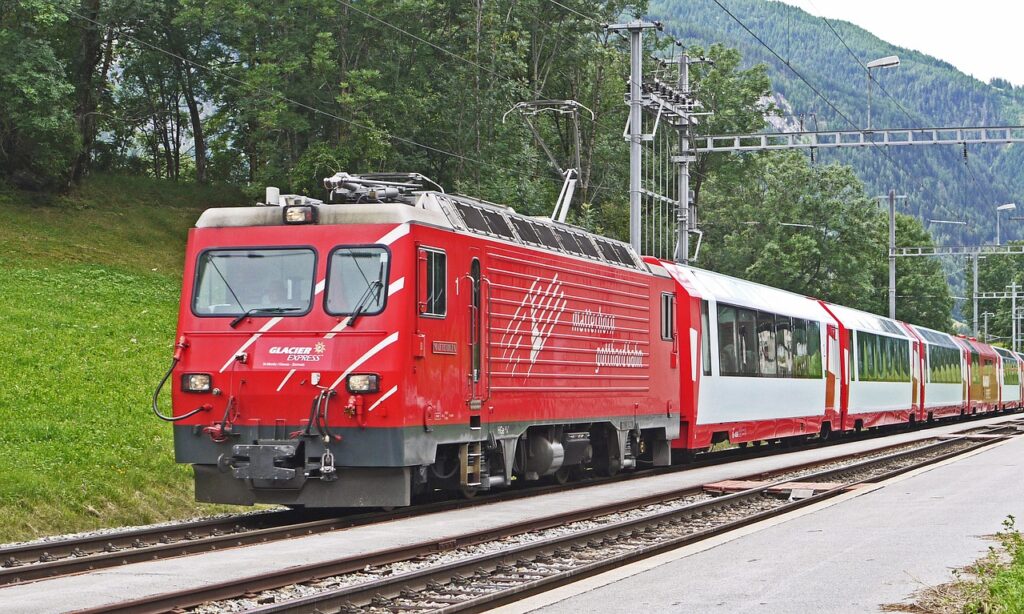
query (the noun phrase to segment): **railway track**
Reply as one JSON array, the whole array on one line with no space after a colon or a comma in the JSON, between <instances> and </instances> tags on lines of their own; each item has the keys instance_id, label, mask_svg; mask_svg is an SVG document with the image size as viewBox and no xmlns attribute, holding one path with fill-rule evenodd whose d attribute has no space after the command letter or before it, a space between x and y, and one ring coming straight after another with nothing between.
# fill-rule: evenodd
<instances>
[{"instance_id":1,"label":"railway track","mask_svg":"<svg viewBox=\"0 0 1024 614\"><path fill-rule=\"evenodd\" d=\"M503 492L469 501L428 501L417 506L389 512L352 510L343 513L309 510L286 510L199 520L154 527L148 527L0 547L0 586L15 584L139 562L187 555L320 533L378 522L543 494L551 492L637 478L740 460L754 456L763 456L816 448L854 440L854 438L828 441L813 441L796 446L777 446L772 450L739 448L709 453L689 464L667 468L643 470L610 478L595 479L564 486L538 486ZM979 427L985 430L996 427Z\"/></svg>"},{"instance_id":2,"label":"railway track","mask_svg":"<svg viewBox=\"0 0 1024 614\"><path fill-rule=\"evenodd\" d=\"M245 596L245 607L257 606L257 612L356 612L479 611L563 584L817 502L850 490L983 447L1020 433L1017 422L977 429L964 435L895 446L750 477L743 481L671 492L505 526L480 533L470 533L440 542L425 541L412 547L378 552L371 556L347 557L244 579L103 608L106 612L152 612L198 606L194 613L240 609L242 605L215 602Z\"/></svg>"}]
</instances>

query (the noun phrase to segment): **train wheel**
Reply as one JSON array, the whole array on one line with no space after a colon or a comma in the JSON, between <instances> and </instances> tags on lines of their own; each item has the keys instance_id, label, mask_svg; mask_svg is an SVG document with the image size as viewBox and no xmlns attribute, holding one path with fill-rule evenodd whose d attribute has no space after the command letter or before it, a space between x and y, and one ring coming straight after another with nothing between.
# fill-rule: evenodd
<instances>
[{"instance_id":1,"label":"train wheel","mask_svg":"<svg viewBox=\"0 0 1024 614\"><path fill-rule=\"evenodd\" d=\"M822 424L820 432L818 436L820 441L828 441L832 435L831 424L827 422Z\"/></svg>"},{"instance_id":2,"label":"train wheel","mask_svg":"<svg viewBox=\"0 0 1024 614\"><path fill-rule=\"evenodd\" d=\"M561 466L551 477L553 482L559 485L564 485L570 481L573 475L574 466Z\"/></svg>"},{"instance_id":3,"label":"train wheel","mask_svg":"<svg viewBox=\"0 0 1024 614\"><path fill-rule=\"evenodd\" d=\"M459 490L461 497L465 499L472 499L476 496L479 491L479 487L475 486L462 486Z\"/></svg>"}]
</instances>

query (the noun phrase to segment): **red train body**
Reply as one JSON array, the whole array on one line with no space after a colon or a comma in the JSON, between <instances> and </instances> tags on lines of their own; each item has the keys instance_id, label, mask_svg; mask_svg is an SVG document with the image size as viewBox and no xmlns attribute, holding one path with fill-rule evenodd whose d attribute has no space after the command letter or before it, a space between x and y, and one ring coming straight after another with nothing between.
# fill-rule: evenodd
<instances>
[{"instance_id":1,"label":"red train body","mask_svg":"<svg viewBox=\"0 0 1024 614\"><path fill-rule=\"evenodd\" d=\"M677 452L694 452L720 441L740 443L835 432L1020 406L1019 357L965 340L709 272L636 256L628 246L565 225L518 215L509 209L435 191L367 192L356 178L360 202L333 204L286 196L285 205L208 210L189 234L172 387L176 459L195 467L198 500L251 505L256 502L318 507L408 505L416 492L439 489L469 493L549 476L559 482L588 471L610 474L630 467L668 465Z\"/></svg>"}]
</instances>

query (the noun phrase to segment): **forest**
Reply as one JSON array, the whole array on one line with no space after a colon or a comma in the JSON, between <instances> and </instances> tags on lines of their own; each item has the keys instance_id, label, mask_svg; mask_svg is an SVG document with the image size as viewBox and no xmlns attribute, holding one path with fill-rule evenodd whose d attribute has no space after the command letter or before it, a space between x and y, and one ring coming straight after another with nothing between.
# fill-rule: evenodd
<instances>
[{"instance_id":1,"label":"forest","mask_svg":"<svg viewBox=\"0 0 1024 614\"><path fill-rule=\"evenodd\" d=\"M0 9L0 189L34 193L69 193L98 175L133 175L168 182L239 185L254 202L266 184L321 198L320 179L335 172L412 171L423 173L447 188L505 204L532 215L549 215L562 181L522 120L504 114L518 101L571 98L594 112L580 124L580 185L569 221L621 239L627 234L628 147L622 139L628 66L627 42L604 24L639 15L666 15L666 34L648 38L647 68L657 70L656 59L678 53L673 37L681 38L691 55L709 55L716 63L695 68L692 82L711 114L700 130L716 134L759 131L788 116L783 100L805 112L814 108L747 40L713 31L696 3L559 0L361 0L7 0ZM887 217L874 195L887 178L842 158L789 153L702 156L694 175L696 202L705 239L698 266L873 311L885 313ZM897 317L943 330L951 329L953 299L940 262L925 258L899 261ZM571 123L555 115L537 123L555 158L569 160L574 141ZM931 245L920 208L898 216L897 238L900 245ZM990 114L1006 113L1015 94L999 97ZM808 35L792 47L812 54L817 38ZM939 96L941 76L919 86ZM903 161L900 172L913 174L928 169ZM892 119L893 109L879 103L879 122ZM734 2L753 11L764 3ZM998 160L986 172L998 173Z\"/></svg>"}]
</instances>

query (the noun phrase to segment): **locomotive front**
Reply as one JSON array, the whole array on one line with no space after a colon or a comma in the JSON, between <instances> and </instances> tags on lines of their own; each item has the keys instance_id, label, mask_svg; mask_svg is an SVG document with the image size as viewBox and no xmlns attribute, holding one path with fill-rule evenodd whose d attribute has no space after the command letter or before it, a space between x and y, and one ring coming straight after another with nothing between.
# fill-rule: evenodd
<instances>
[{"instance_id":1,"label":"locomotive front","mask_svg":"<svg viewBox=\"0 0 1024 614\"><path fill-rule=\"evenodd\" d=\"M189 235L174 363L165 380L172 389L173 420L176 460L194 465L197 501L240 504L269 503L322 507L409 505L410 481L398 382L404 340L402 319L413 307L405 302L403 264L414 260L400 255L412 251L402 208L380 209L371 204L327 205L301 197L279 197L268 190L269 206L208 210Z\"/></svg>"}]
</instances>

